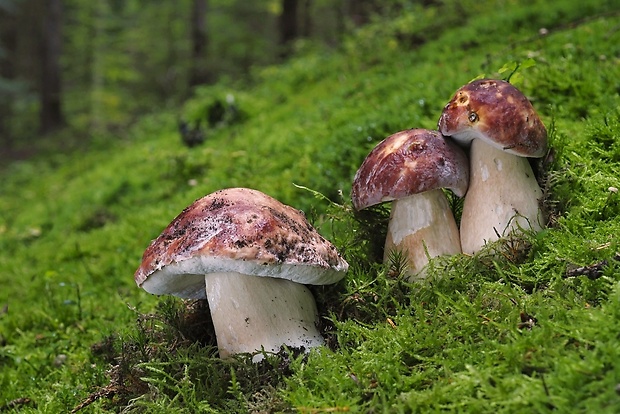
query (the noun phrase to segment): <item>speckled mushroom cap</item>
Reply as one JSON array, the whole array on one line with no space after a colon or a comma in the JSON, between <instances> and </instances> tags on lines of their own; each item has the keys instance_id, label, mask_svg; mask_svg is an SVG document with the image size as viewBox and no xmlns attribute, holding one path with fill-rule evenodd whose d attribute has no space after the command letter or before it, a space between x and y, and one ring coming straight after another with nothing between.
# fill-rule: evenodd
<instances>
[{"instance_id":1,"label":"speckled mushroom cap","mask_svg":"<svg viewBox=\"0 0 620 414\"><path fill-rule=\"evenodd\" d=\"M410 129L393 134L378 144L365 159L354 177L351 196L354 208L358 210L383 202L395 200L434 189L448 188L461 198L467 191L469 176L468 161L463 151L455 144L447 140L437 131L422 129Z\"/></svg>"},{"instance_id":2,"label":"speckled mushroom cap","mask_svg":"<svg viewBox=\"0 0 620 414\"><path fill-rule=\"evenodd\" d=\"M462 143L467 143L473 139L479 138L487 143L512 154L525 157L542 157L547 151L547 132L541 120L528 99L516 88L508 82L500 80L484 79L474 81L460 88L443 110L438 123L440 132L444 135L449 136Z\"/></svg>"},{"instance_id":3,"label":"speckled mushroom cap","mask_svg":"<svg viewBox=\"0 0 620 414\"><path fill-rule=\"evenodd\" d=\"M333 245L319 234L309 223L302 212L284 204L261 192L245 188L231 188L218 191L197 200L176 217L161 234L148 247L144 253L142 263L135 273L136 284L152 294L168 294L194 299L205 298L205 274L218 272L237 272L248 275L264 276L288 279L303 284L328 284L341 280L349 266Z\"/></svg>"}]
</instances>

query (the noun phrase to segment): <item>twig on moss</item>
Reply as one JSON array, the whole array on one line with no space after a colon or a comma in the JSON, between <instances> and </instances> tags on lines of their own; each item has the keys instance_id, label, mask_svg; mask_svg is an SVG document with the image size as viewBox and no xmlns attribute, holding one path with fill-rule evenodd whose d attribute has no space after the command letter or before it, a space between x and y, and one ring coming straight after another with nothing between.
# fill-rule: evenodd
<instances>
[{"instance_id":1,"label":"twig on moss","mask_svg":"<svg viewBox=\"0 0 620 414\"><path fill-rule=\"evenodd\" d=\"M565 277L569 277L586 276L591 280L595 280L599 278L603 275L604 270L609 264L608 260L604 260L590 265L578 267L572 269L568 269L565 274ZM616 253L612 260L620 261L620 253Z\"/></svg>"},{"instance_id":2,"label":"twig on moss","mask_svg":"<svg viewBox=\"0 0 620 414\"><path fill-rule=\"evenodd\" d=\"M19 409L19 407L26 405L28 405L33 401L29 398L23 397L22 398L18 398L10 401L5 404L2 406L0 406L0 412L11 411L9 410Z\"/></svg>"}]
</instances>

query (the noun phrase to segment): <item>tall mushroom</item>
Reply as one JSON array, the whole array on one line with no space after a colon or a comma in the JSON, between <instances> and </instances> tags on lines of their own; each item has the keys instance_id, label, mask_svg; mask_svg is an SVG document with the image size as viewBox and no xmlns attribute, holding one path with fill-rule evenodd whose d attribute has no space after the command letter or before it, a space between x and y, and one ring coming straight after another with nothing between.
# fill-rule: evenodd
<instances>
[{"instance_id":1,"label":"tall mushroom","mask_svg":"<svg viewBox=\"0 0 620 414\"><path fill-rule=\"evenodd\" d=\"M424 278L426 274L424 270L430 259L438 256L458 254L461 250L458 230L454 217L442 188L448 188L461 198L466 193L469 178L467 158L462 150L456 145L446 140L439 132L422 129L411 129L393 134L378 144L365 159L354 177L352 188L352 201L355 209L360 210L384 202L393 201L384 252L384 262L388 259L390 251L402 251L408 259L408 279Z\"/></svg>"},{"instance_id":2,"label":"tall mushroom","mask_svg":"<svg viewBox=\"0 0 620 414\"><path fill-rule=\"evenodd\" d=\"M540 208L542 193L532 169L526 157L541 157L547 152L547 135L545 127L528 99L516 88L507 81L484 79L474 81L460 88L445 107L438 123L440 132L466 145L471 144L470 155L470 180L468 193L465 198L460 226L462 248L464 253L475 253L488 243L523 229L540 230L546 223Z\"/></svg>"},{"instance_id":3,"label":"tall mushroom","mask_svg":"<svg viewBox=\"0 0 620 414\"><path fill-rule=\"evenodd\" d=\"M313 296L304 284L320 285L334 283L343 277L349 266L330 242L325 239L309 224L303 213L258 191L245 188L231 188L218 191L197 200L176 217L148 247L144 253L142 263L135 273L135 282L148 292L154 294L169 294L188 299L207 298L215 329L220 356L224 358L236 353L279 350L282 345L309 348L321 345L324 341L317 328L318 314ZM262 359L261 353L254 356L255 361Z\"/></svg>"}]
</instances>

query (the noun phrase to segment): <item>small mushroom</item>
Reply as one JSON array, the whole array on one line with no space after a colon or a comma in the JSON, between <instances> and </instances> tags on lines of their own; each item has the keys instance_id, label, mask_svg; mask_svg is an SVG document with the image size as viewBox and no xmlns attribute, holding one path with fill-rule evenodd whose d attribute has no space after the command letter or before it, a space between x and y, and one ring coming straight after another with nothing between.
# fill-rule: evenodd
<instances>
[{"instance_id":1,"label":"small mushroom","mask_svg":"<svg viewBox=\"0 0 620 414\"><path fill-rule=\"evenodd\" d=\"M466 192L469 176L466 154L455 144L446 140L439 132L422 129L410 129L393 134L378 144L365 159L354 177L352 188L352 201L355 209L360 210L384 202L393 201L384 252L384 263L392 251L402 251L408 259L408 276L409 280L425 278L426 274L425 269L430 259L442 255L453 255L461 252L459 233L454 217L442 188L448 188L461 198Z\"/></svg>"},{"instance_id":2,"label":"small mushroom","mask_svg":"<svg viewBox=\"0 0 620 414\"><path fill-rule=\"evenodd\" d=\"M507 81L484 79L474 81L460 88L445 107L438 123L440 132L466 145L470 145L470 180L468 193L465 198L460 226L462 248L464 253L476 253L486 244L499 238L524 229L540 230L546 223L540 208L542 193L532 169L526 157L543 157L547 151L547 135L545 127L528 99L516 88Z\"/></svg>"},{"instance_id":3,"label":"small mushroom","mask_svg":"<svg viewBox=\"0 0 620 414\"><path fill-rule=\"evenodd\" d=\"M317 328L318 314L313 296L304 284L321 285L335 283L344 276L349 266L333 245L319 234L306 219L303 213L258 191L245 188L231 188L218 191L197 200L174 219L161 234L144 252L142 263L135 273L136 284L151 294L169 294L188 299L207 299L214 324L220 356L224 358L237 353L262 351L275 352L283 345L307 350L325 343ZM259 353L254 356L254 361L260 361L263 355Z\"/></svg>"}]
</instances>

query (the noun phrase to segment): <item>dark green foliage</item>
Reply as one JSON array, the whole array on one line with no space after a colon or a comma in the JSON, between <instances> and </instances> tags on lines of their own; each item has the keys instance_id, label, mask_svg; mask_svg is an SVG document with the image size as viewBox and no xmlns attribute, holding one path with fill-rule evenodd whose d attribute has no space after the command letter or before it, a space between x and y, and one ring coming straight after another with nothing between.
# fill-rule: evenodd
<instances>
[{"instance_id":1,"label":"dark green foliage","mask_svg":"<svg viewBox=\"0 0 620 414\"><path fill-rule=\"evenodd\" d=\"M590 122L588 126L587 136L589 144L589 151L596 157L611 162L620 162L620 143L618 139L620 135L620 107L616 106L615 108L611 107L609 112L603 114L596 119Z\"/></svg>"}]
</instances>

